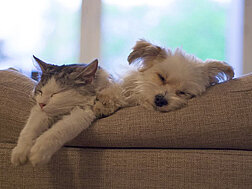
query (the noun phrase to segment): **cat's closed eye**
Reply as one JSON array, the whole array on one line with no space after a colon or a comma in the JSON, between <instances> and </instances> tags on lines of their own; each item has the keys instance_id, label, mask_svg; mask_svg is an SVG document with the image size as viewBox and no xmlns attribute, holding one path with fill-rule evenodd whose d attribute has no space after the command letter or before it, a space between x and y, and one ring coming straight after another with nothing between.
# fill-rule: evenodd
<instances>
[{"instance_id":1,"label":"cat's closed eye","mask_svg":"<svg viewBox=\"0 0 252 189\"><path fill-rule=\"evenodd\" d=\"M37 90L38 94L42 95L43 94L41 90Z\"/></svg>"},{"instance_id":2,"label":"cat's closed eye","mask_svg":"<svg viewBox=\"0 0 252 189\"><path fill-rule=\"evenodd\" d=\"M66 89L62 89L64 90L61 90L51 94L51 98L52 97L55 95L63 92L67 90Z\"/></svg>"}]
</instances>

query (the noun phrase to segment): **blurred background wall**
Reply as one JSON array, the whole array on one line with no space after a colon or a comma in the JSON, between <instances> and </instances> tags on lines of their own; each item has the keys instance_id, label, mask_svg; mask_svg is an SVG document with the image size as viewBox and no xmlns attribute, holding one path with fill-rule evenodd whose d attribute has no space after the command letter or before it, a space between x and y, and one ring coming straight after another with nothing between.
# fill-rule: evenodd
<instances>
[{"instance_id":1,"label":"blurred background wall","mask_svg":"<svg viewBox=\"0 0 252 189\"><path fill-rule=\"evenodd\" d=\"M120 67L127 64L127 57L136 40L143 38L159 45L172 48L181 47L187 52L191 53L204 60L208 58L226 61L234 67L237 76L247 73L252 71L252 56L250 52L252 41L252 25L250 21L252 17L252 1L246 0L136 0L119 1L115 0L76 0L72 1L66 0L10 0L8 1L0 1L0 69L5 69L9 67L15 67L29 76L35 68L31 58L33 54L48 62L60 65L63 64L83 62L87 63L94 59L99 57L100 64L114 74L120 71Z\"/></svg>"}]
</instances>

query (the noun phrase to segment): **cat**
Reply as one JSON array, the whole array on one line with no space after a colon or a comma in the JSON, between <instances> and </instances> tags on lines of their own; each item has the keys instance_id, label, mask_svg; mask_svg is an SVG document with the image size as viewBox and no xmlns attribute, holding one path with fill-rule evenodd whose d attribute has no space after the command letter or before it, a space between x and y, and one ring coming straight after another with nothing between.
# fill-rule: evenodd
<instances>
[{"instance_id":1,"label":"cat","mask_svg":"<svg viewBox=\"0 0 252 189\"><path fill-rule=\"evenodd\" d=\"M33 96L36 103L32 108L29 117L25 126L21 132L16 147L12 150L11 161L13 165L20 165L25 163L29 159L33 166L47 163L55 152L59 150L65 143L73 139L82 131L90 126L90 125L96 117L93 107L95 103L97 93L108 86L110 82L109 76L106 71L98 67L98 60L95 60L88 65L82 64L63 65L59 66L46 63L34 56L33 55L35 61L42 71L41 79L34 88Z\"/></svg>"}]
</instances>

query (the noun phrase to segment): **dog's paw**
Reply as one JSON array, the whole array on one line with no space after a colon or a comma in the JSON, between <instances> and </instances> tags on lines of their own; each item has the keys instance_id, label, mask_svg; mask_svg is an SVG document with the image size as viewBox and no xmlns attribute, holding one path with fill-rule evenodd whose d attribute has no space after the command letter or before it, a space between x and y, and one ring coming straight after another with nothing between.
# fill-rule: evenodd
<instances>
[{"instance_id":1,"label":"dog's paw","mask_svg":"<svg viewBox=\"0 0 252 189\"><path fill-rule=\"evenodd\" d=\"M54 152L53 153L50 146L49 146L45 143L38 141L37 141L33 147L32 147L29 155L29 159L32 165L34 166L47 164L51 158Z\"/></svg>"},{"instance_id":2,"label":"dog's paw","mask_svg":"<svg viewBox=\"0 0 252 189\"><path fill-rule=\"evenodd\" d=\"M31 145L18 145L12 150L11 159L11 163L16 166L23 164L26 162L31 148Z\"/></svg>"}]
</instances>

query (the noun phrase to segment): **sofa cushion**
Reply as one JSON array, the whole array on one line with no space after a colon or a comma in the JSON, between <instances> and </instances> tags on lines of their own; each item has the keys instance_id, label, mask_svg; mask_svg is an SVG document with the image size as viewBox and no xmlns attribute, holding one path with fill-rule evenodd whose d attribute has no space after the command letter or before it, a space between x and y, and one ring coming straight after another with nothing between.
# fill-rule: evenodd
<instances>
[{"instance_id":1,"label":"sofa cushion","mask_svg":"<svg viewBox=\"0 0 252 189\"><path fill-rule=\"evenodd\" d=\"M111 116L95 121L92 126L83 132L76 138L66 145L71 146L93 147L138 148L211 148L215 149L219 148L226 149L252 149L252 75L249 75L210 87L202 96L191 99L185 107L175 111L163 113L147 110L141 107L134 107L121 109ZM34 103L28 98L34 84L32 80L15 71L1 71L0 74L0 137L0 142L16 143L20 130L22 129L29 114L29 110Z\"/></svg>"},{"instance_id":2,"label":"sofa cushion","mask_svg":"<svg viewBox=\"0 0 252 189\"><path fill-rule=\"evenodd\" d=\"M83 132L68 145L75 146L120 147L171 148L210 148L214 149L218 148L227 149L252 149L252 75L248 75L225 83L210 87L204 95L190 100L187 106L181 109L166 113L162 113L154 111L150 111L140 107L125 108L117 112L112 116L96 121L87 131Z\"/></svg>"},{"instance_id":3,"label":"sofa cushion","mask_svg":"<svg viewBox=\"0 0 252 189\"><path fill-rule=\"evenodd\" d=\"M12 69L7 70L0 70L0 141L9 142L16 142L17 138L27 119L31 108L33 106L33 102L30 97L31 92L35 83L33 80Z\"/></svg>"},{"instance_id":4,"label":"sofa cushion","mask_svg":"<svg viewBox=\"0 0 252 189\"><path fill-rule=\"evenodd\" d=\"M251 189L252 183L252 151L223 150L203 150L143 149L84 149L65 147L55 154L47 165L33 168L31 164L27 164L23 166L13 167L10 161L10 152L14 145L12 144L0 144L0 189L26 189L68 189L72 188L79 189L127 189L131 188L140 189L156 188L165 189L181 189L185 188L198 189Z\"/></svg>"}]
</instances>

